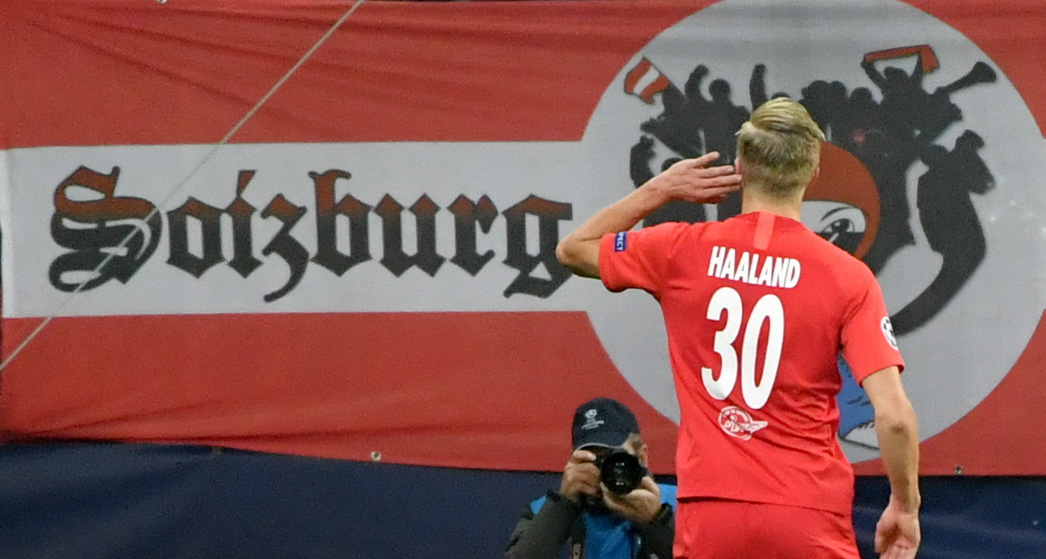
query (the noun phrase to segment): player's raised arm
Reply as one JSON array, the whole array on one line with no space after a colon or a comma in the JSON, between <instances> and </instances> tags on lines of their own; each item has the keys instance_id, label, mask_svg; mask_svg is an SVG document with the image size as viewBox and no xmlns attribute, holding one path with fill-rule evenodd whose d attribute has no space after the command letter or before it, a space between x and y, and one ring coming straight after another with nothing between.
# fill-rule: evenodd
<instances>
[{"instance_id":1,"label":"player's raised arm","mask_svg":"<svg viewBox=\"0 0 1046 559\"><path fill-rule=\"evenodd\" d=\"M918 485L918 466L919 456L917 422L913 408L903 389L898 368L892 365L866 377L862 384L870 399L875 411L875 423L883 460L891 488L890 500L876 527L875 548L882 559L910 559L915 557L921 538L918 513L921 501Z\"/></svg>"},{"instance_id":2,"label":"player's raised arm","mask_svg":"<svg viewBox=\"0 0 1046 559\"><path fill-rule=\"evenodd\" d=\"M741 175L736 173L732 165L708 167L710 163L719 158L719 152L712 152L698 158L679 161L625 197L598 212L560 242L556 252L558 260L577 274L588 277L599 277L599 244L605 234L629 230L655 210L670 201L679 200L700 203L717 203L723 200L728 193L741 188Z\"/></svg>"}]
</instances>

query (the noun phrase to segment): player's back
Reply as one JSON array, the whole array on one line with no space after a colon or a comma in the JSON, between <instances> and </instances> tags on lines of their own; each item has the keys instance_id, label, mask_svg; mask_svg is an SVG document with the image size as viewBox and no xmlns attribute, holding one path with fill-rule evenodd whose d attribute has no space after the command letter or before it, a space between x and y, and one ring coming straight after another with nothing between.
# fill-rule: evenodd
<instances>
[{"instance_id":1,"label":"player's back","mask_svg":"<svg viewBox=\"0 0 1046 559\"><path fill-rule=\"evenodd\" d=\"M852 502L852 470L836 440L839 411L834 399L842 384L835 360L845 336L843 325L872 276L866 266L795 221L759 211L717 223L697 224L681 229L668 257L666 279L658 295L665 315L671 356L683 418L677 459L681 497L703 496L784 504L847 512Z\"/></svg>"}]
</instances>

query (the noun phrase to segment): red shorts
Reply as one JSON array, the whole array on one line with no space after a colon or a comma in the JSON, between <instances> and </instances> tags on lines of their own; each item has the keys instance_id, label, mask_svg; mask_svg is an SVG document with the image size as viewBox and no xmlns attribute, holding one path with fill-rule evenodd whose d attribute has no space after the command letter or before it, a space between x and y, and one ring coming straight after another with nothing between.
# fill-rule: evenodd
<instances>
[{"instance_id":1,"label":"red shorts","mask_svg":"<svg viewBox=\"0 0 1046 559\"><path fill-rule=\"evenodd\" d=\"M856 544L851 515L792 506L714 499L684 499L679 501L676 513L676 535L673 553L674 559L721 559L725 558L796 559L860 559Z\"/></svg>"}]
</instances>

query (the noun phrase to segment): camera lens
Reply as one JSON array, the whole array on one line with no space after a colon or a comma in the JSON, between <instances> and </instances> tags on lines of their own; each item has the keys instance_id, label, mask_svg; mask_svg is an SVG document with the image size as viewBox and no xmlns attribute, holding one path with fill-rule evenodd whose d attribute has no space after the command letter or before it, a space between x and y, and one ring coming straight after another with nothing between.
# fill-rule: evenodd
<instances>
[{"instance_id":1,"label":"camera lens","mask_svg":"<svg viewBox=\"0 0 1046 559\"><path fill-rule=\"evenodd\" d=\"M638 487L646 472L645 468L641 465L637 457L621 449L616 449L603 459L600 468L602 483L615 494L623 495L629 493Z\"/></svg>"}]
</instances>

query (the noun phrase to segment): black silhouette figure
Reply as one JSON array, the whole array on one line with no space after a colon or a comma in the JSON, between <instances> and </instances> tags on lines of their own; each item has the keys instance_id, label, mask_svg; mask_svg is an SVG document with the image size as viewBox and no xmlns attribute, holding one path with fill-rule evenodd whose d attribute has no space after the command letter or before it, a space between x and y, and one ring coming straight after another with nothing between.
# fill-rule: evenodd
<instances>
[{"instance_id":1,"label":"black silhouette figure","mask_svg":"<svg viewBox=\"0 0 1046 559\"><path fill-rule=\"evenodd\" d=\"M711 101L705 99L702 93L701 85L708 72L707 65L698 65L690 75L684 87L684 93L687 99L683 114L685 123L691 127L692 144L696 146L695 156L703 155L704 137L704 131L701 125L705 116L711 109ZM684 157L695 157L688 154Z\"/></svg>"},{"instance_id":2,"label":"black silhouette figure","mask_svg":"<svg viewBox=\"0 0 1046 559\"><path fill-rule=\"evenodd\" d=\"M879 187L881 218L878 235L864 258L865 263L876 273L881 270L891 256L903 247L914 243L914 236L910 227L910 211L907 195L906 172L924 152L949 126L962 119L961 111L950 99L950 94L978 83L993 82L996 78L994 71L986 64L979 62L965 76L931 93L924 90L922 55L918 54L915 66L910 75L899 68L889 67L880 75L872 62L862 60L862 66L869 77L881 90L882 98L877 115L878 125L872 129L872 133L863 135L863 144L854 153L866 165Z\"/></svg>"},{"instance_id":3,"label":"black silhouette figure","mask_svg":"<svg viewBox=\"0 0 1046 559\"><path fill-rule=\"evenodd\" d=\"M706 108L703 120L706 141L709 151L719 151L720 157L715 164L731 164L736 157L736 133L742 124L748 120L750 113L745 107L734 104L731 98L731 87L725 79L715 79L709 86L711 102ZM741 193L737 191L728 195L726 199L717 206L718 219L722 220L738 215L741 210Z\"/></svg>"},{"instance_id":4,"label":"black silhouette figure","mask_svg":"<svg viewBox=\"0 0 1046 559\"><path fill-rule=\"evenodd\" d=\"M736 149L735 131L748 119L749 113L747 109L732 102L730 83L721 79L714 80L709 86L709 98L702 91L702 84L709 71L705 65L698 65L690 75L682 91L673 86L666 88L662 95L664 110L660 115L641 124L640 129L646 134L632 147L630 157L630 175L637 188L655 175L650 165L654 157L653 136L684 158L697 157L708 151L718 151L722 156L717 164L725 164L734 160ZM667 221L697 222L707 220L706 211L702 206L684 202L674 202L656 211L644 220L644 225L648 226ZM719 220L740 213L740 194L734 193L718 206ZM662 170L675 161L671 160L662 165Z\"/></svg>"},{"instance_id":5,"label":"black silhouette figure","mask_svg":"<svg viewBox=\"0 0 1046 559\"><path fill-rule=\"evenodd\" d=\"M780 91L768 96L767 92L765 76L766 72L766 65L761 63L755 65L749 83L749 90L751 105L754 108L759 106L771 99L782 97L792 98L787 92Z\"/></svg>"},{"instance_id":6,"label":"black silhouette figure","mask_svg":"<svg viewBox=\"0 0 1046 559\"><path fill-rule=\"evenodd\" d=\"M911 331L931 319L950 302L981 263L986 253L986 243L981 224L971 200L971 193L984 194L994 187L994 178L977 151L985 144L979 135L968 130L956 140L955 148L950 152L937 144L925 148L922 159L930 169L918 179L917 198L918 214L931 249L943 256L942 266L932 283L917 297L891 318L895 334L900 335Z\"/></svg>"},{"instance_id":7,"label":"black silhouette figure","mask_svg":"<svg viewBox=\"0 0 1046 559\"><path fill-rule=\"evenodd\" d=\"M760 106L769 100L767 93L765 76L766 72L766 68L765 64L757 64L753 69L749 83L749 93L750 99L753 109Z\"/></svg>"},{"instance_id":8,"label":"black silhouette figure","mask_svg":"<svg viewBox=\"0 0 1046 559\"><path fill-rule=\"evenodd\" d=\"M707 221L704 205L691 203L676 200L661 207L644 219L644 228L666 222L682 222L693 223ZM631 179L637 188L655 176L649 165L655 155L653 147L654 141L652 137L644 135L631 149L630 168ZM662 163L661 170L662 172L673 164L681 160L681 158L669 158Z\"/></svg>"},{"instance_id":9,"label":"black silhouette figure","mask_svg":"<svg viewBox=\"0 0 1046 559\"><path fill-rule=\"evenodd\" d=\"M700 90L701 82L708 71L706 66L699 64L691 74L682 92L673 85L666 88L662 93L663 111L660 115L641 124L641 130L658 138L661 142L684 158L696 158L705 152L704 147L702 121L705 117L710 101L703 97Z\"/></svg>"},{"instance_id":10,"label":"black silhouette figure","mask_svg":"<svg viewBox=\"0 0 1046 559\"><path fill-rule=\"evenodd\" d=\"M866 165L879 187L881 211L879 231L864 260L874 272L878 272L892 255L905 246L914 244L914 235L909 225L910 213L907 197L906 171L918 159L919 147L916 123L929 94L922 87L922 66L920 55L911 76L897 67L889 67L880 75L872 62L862 61L862 67L871 80L881 91L882 101L879 106L877 131L881 132L863 152L862 162Z\"/></svg>"},{"instance_id":11,"label":"black silhouette figure","mask_svg":"<svg viewBox=\"0 0 1046 559\"><path fill-rule=\"evenodd\" d=\"M983 234L969 195L989 190L994 180L976 151L984 144L971 130L962 136L951 153L933 143L963 116L961 110L951 100L951 94L979 83L995 82L995 71L984 62L977 62L966 75L930 93L924 88L923 54L917 53L914 67L910 72L891 66L880 72L867 57L860 65L882 96L878 103L872 90L862 86L849 91L841 81L815 80L801 90L799 100L825 132L828 140L852 153L865 165L878 187L880 218L874 242L862 259L877 274L897 251L915 242L908 199L907 175L913 164L922 158L930 168L917 184L918 213L932 249L944 257L943 268L931 285L893 319L896 333L907 333L929 320L950 301L983 259L986 248ZM737 128L749 117L749 109L732 102L730 84L720 78L709 83L707 98L701 88L710 71L706 65L697 65L682 89L670 85L662 94L663 113L639 126L644 134L631 150L630 176L637 187L653 177L654 137L682 158L691 158L714 149L724 155L718 163L730 163L735 158ZM667 221L698 222L708 218L704 206L679 202L663 208L643 221L646 226ZM789 96L786 91L767 95L768 69L763 63L753 67L748 85L751 107L757 107L772 97ZM726 219L740 212L740 197L737 193L717 207L718 220ZM833 230L821 233L838 241L844 237ZM672 158L662 164L662 170L679 159ZM854 250L855 242L843 248Z\"/></svg>"},{"instance_id":12,"label":"black silhouette figure","mask_svg":"<svg viewBox=\"0 0 1046 559\"><path fill-rule=\"evenodd\" d=\"M880 108L869 89L864 87L858 87L851 92L843 108L834 115L832 142L836 144L859 157L869 155L865 151L866 145L874 145L876 139L868 140L873 136L882 136L883 132L879 127L881 120Z\"/></svg>"},{"instance_id":13,"label":"black silhouette figure","mask_svg":"<svg viewBox=\"0 0 1046 559\"><path fill-rule=\"evenodd\" d=\"M877 71L872 61L863 60L861 65L869 79L880 89L883 99L881 104L884 130L887 134L894 138L907 138L915 135L916 125L925 108L929 94L922 86L923 74L922 57L920 53L911 75L897 67L887 67L882 74Z\"/></svg>"},{"instance_id":14,"label":"black silhouette figure","mask_svg":"<svg viewBox=\"0 0 1046 559\"><path fill-rule=\"evenodd\" d=\"M803 105L825 133L827 138L830 139L831 122L834 120L835 115L831 113L829 99L829 83L823 80L815 80L801 90L799 102Z\"/></svg>"}]
</instances>

